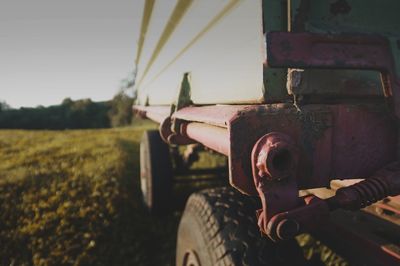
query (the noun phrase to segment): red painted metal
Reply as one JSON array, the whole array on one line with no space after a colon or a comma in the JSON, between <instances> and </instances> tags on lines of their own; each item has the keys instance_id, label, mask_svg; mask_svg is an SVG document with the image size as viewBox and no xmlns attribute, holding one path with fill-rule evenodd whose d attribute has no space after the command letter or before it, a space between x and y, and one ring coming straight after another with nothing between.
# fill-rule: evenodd
<instances>
[{"instance_id":1,"label":"red painted metal","mask_svg":"<svg viewBox=\"0 0 400 266\"><path fill-rule=\"evenodd\" d=\"M399 237L399 231L398 226L377 217L371 215L362 211L352 212L340 210L330 213L330 218L319 225L311 229L312 234L324 243L335 249L335 251L342 255L349 261L350 265L400 265L400 250L398 241Z\"/></svg>"},{"instance_id":2,"label":"red painted metal","mask_svg":"<svg viewBox=\"0 0 400 266\"><path fill-rule=\"evenodd\" d=\"M299 107L290 104L246 105L219 105L183 108L171 114L170 106L156 107L135 107L136 113L160 123L160 133L164 140L171 144L188 144L197 142L229 157L230 183L244 193L260 196L262 207L257 213L260 230L275 241L291 238L301 232L309 232L328 224L330 212L340 209L359 210L387 197L400 194L400 163L392 163L399 159L396 147L398 143L398 121L400 117L400 77L396 71L390 43L387 38L375 35L343 34L324 34L301 32L268 32L266 37L267 43L267 57L266 66L284 68L342 69L375 70L381 73L383 91L397 119L393 119L383 104L311 104ZM384 242L376 243L365 239L362 234L344 229L334 223L329 224L341 237L378 256L374 262L383 262L389 265L400 264L400 253ZM366 179L350 186L338 189L335 195L324 200L316 196L298 197L299 189L329 186L331 179L348 179L361 177ZM377 207L398 215L399 211L378 202Z\"/></svg>"},{"instance_id":3,"label":"red painted metal","mask_svg":"<svg viewBox=\"0 0 400 266\"><path fill-rule=\"evenodd\" d=\"M148 118L156 122L161 124L164 120L170 116L171 110L170 106L141 106L137 105L133 107L134 112L138 115L144 118Z\"/></svg>"},{"instance_id":4,"label":"red painted metal","mask_svg":"<svg viewBox=\"0 0 400 266\"><path fill-rule=\"evenodd\" d=\"M231 119L235 117L235 115L249 108L253 108L255 105L214 105L210 106L206 106L196 107L197 106L183 108L176 112L172 116L173 118L188 121L198 122L205 123L211 125L227 128L229 124Z\"/></svg>"},{"instance_id":5,"label":"red painted metal","mask_svg":"<svg viewBox=\"0 0 400 266\"><path fill-rule=\"evenodd\" d=\"M325 200L321 200L315 196L311 196L300 199L293 195L286 192L295 186L295 181L284 183L274 180L269 184L258 185L257 188L263 204L263 209L259 212L259 225L261 230L273 240L282 240L293 237L301 232L309 232L318 227L319 224L326 223L328 218L329 212L339 209L358 210L372 204L389 196L395 196L400 194L400 163L396 162L389 165L378 171L372 176L362 181L347 187L342 187L337 190L335 195ZM256 184L259 184L259 177L256 172L255 159L253 156L253 173ZM284 202L280 202L275 199L276 195L284 196ZM260 152L258 145L256 143L253 153ZM287 201L291 202L292 207L288 206ZM272 205L272 212L270 206Z\"/></svg>"},{"instance_id":6,"label":"red painted metal","mask_svg":"<svg viewBox=\"0 0 400 266\"><path fill-rule=\"evenodd\" d=\"M166 117L161 123L159 128L161 139L162 137L163 141L169 144L178 145L185 145L192 144L196 143L196 141L188 137L183 135L178 132L174 132L172 129L172 121L170 117Z\"/></svg>"},{"instance_id":7,"label":"red painted metal","mask_svg":"<svg viewBox=\"0 0 400 266\"><path fill-rule=\"evenodd\" d=\"M396 125L386 110L384 104L358 104L312 105L303 106L300 110L290 104L265 105L220 106L188 107L175 112L171 118L166 116L161 123L161 133L170 144L185 144L198 142L229 157L230 182L233 186L246 193L260 196L263 208L257 212L260 229L272 239L277 240L287 239L301 232L313 230L327 221L330 210L338 208L357 209L389 195L395 195L399 190L391 191L398 183L397 173L390 175L390 181L385 180L388 169L377 172L378 178L373 178L347 189L339 190L338 196L327 200L322 200L316 197L298 198L298 189L328 186L331 179L346 178L372 177L374 172L396 159L397 130ZM167 114L167 108L154 109L147 106L141 114L158 120ZM171 127L171 119L179 126L179 133ZM275 162L276 158L285 158L281 164ZM389 184L396 184L390 188Z\"/></svg>"},{"instance_id":8,"label":"red painted metal","mask_svg":"<svg viewBox=\"0 0 400 266\"><path fill-rule=\"evenodd\" d=\"M311 104L299 107L288 104L246 105L219 105L183 108L170 115L170 107L135 107L136 113L160 123L160 133L164 140L171 144L187 144L197 142L229 157L230 183L244 193L260 196L262 207L257 213L259 226L262 232L275 241L288 239L302 232L314 231L331 222L329 218L330 212L340 209L359 210L387 197L400 194L400 163L391 163L398 160L396 146L398 135L397 122L386 109L384 104L321 104ZM267 66L272 67L295 68L355 69L377 70L381 73L384 94L394 110L395 115L400 119L400 78L396 73L391 49L387 39L379 36L342 34L338 35L307 33L268 32L267 37ZM330 227L337 229L340 236L378 256L377 262L381 261L389 264L400 263L400 253L384 243L377 243L367 240L357 233L347 231L333 222ZM331 179L350 179L352 178L367 178L363 181L337 190L335 195L324 200L316 196L298 197L299 189L329 186ZM398 209L388 209L382 202L375 205L387 211L398 214Z\"/></svg>"},{"instance_id":9,"label":"red painted metal","mask_svg":"<svg viewBox=\"0 0 400 266\"><path fill-rule=\"evenodd\" d=\"M396 147L392 144L396 142L396 128L389 115L375 106L349 105L312 105L304 106L300 112L292 106L279 106L275 107L267 105L249 108L237 115L230 122L229 127L231 146L230 166L232 175L231 183L243 191L250 194L252 185L246 182L251 170L251 165L245 158L249 158L253 147L252 143L256 143L260 137L269 132L280 132L291 137L299 148L299 165L297 173L299 189L328 186L331 179L345 179L363 176L368 176L390 162L396 160Z\"/></svg>"},{"instance_id":10,"label":"red painted metal","mask_svg":"<svg viewBox=\"0 0 400 266\"><path fill-rule=\"evenodd\" d=\"M264 220L264 224L260 228L262 232L266 234L270 238L275 241L285 240L290 239L303 232L309 232L317 228L326 223L329 217L329 206L325 201L313 196L302 198L298 198L298 205L290 210L278 212L267 220Z\"/></svg>"},{"instance_id":11,"label":"red painted metal","mask_svg":"<svg viewBox=\"0 0 400 266\"><path fill-rule=\"evenodd\" d=\"M365 180L350 186L341 188L337 190L335 196L327 199L327 203L332 211L341 208L351 210L358 210L365 207L370 205L389 196L395 196L400 194L400 184L398 176L400 175L400 171L398 171L389 175L383 175L370 177Z\"/></svg>"},{"instance_id":12,"label":"red painted metal","mask_svg":"<svg viewBox=\"0 0 400 266\"><path fill-rule=\"evenodd\" d=\"M284 32L269 32L266 37L267 43L267 65L273 67L298 68L355 69L378 70L381 74L384 95L393 101L392 106L397 117L400 118L400 77L396 75L395 66L393 56L389 42L386 38L374 35L344 34L338 34L334 35L303 32L302 33Z\"/></svg>"},{"instance_id":13,"label":"red painted metal","mask_svg":"<svg viewBox=\"0 0 400 266\"><path fill-rule=\"evenodd\" d=\"M276 132L272 132L265 135L257 141L253 148L251 156L253 177L256 188L261 200L262 205L262 209L257 212L258 216L258 224L260 228L264 233L268 234L268 224L271 218L279 212L291 210L298 206L298 189L296 180L296 176L298 159L298 149L291 138L284 134Z\"/></svg>"},{"instance_id":14,"label":"red painted metal","mask_svg":"<svg viewBox=\"0 0 400 266\"><path fill-rule=\"evenodd\" d=\"M159 131L160 131L160 135L164 142L169 144L180 145L186 145L196 143L196 141L173 131L172 128L172 121L170 116L171 108L168 106L133 106L134 113L143 118L147 118L156 122L160 124Z\"/></svg>"},{"instance_id":15,"label":"red painted metal","mask_svg":"<svg viewBox=\"0 0 400 266\"><path fill-rule=\"evenodd\" d=\"M365 69L390 72L393 67L393 58L387 38L375 35L339 34L323 34L304 32L300 33L288 32L268 32L266 37L267 43L267 65L273 67L283 67L306 68L314 67L321 68L358 69Z\"/></svg>"},{"instance_id":16,"label":"red painted metal","mask_svg":"<svg viewBox=\"0 0 400 266\"><path fill-rule=\"evenodd\" d=\"M190 123L183 123L181 126L181 134L197 141L205 146L210 148L224 155L229 156L230 146L229 137L227 129L219 127L213 126L207 125L209 124L192 122Z\"/></svg>"},{"instance_id":17,"label":"red painted metal","mask_svg":"<svg viewBox=\"0 0 400 266\"><path fill-rule=\"evenodd\" d=\"M338 197L326 201L316 198L298 198L298 189L305 188L327 186L332 178L370 177L374 172L396 159L396 127L383 105L342 104L334 105L304 105L300 111L291 105L281 104L275 105L241 106L228 107L222 106L190 107L177 111L173 117L181 123L181 135L195 140L212 149L229 156L231 184L243 191L252 194L257 193L260 197L263 208L258 211L258 223L261 230L274 240L280 240L292 237L300 232L309 231L317 227L328 219L330 209L338 206L346 208L357 203L361 208L367 202L373 202L387 195L379 185L375 178L345 191L351 191L344 199L353 199L353 203L344 201L340 191ZM283 168L276 167L273 159L283 151L288 161L283 163ZM368 190L361 198L353 198L359 191ZM337 198L340 203L333 204ZM247 161L250 156L252 161Z\"/></svg>"},{"instance_id":18,"label":"red painted metal","mask_svg":"<svg viewBox=\"0 0 400 266\"><path fill-rule=\"evenodd\" d=\"M278 180L278 181L289 178L290 176L295 175L298 161L298 148L295 146L293 141L286 135L275 132L271 132L262 137L255 145L252 152L253 165L256 161L256 167L253 167L253 176L257 174L258 178L255 181L256 186L260 183L259 178L265 179L269 181L274 180Z\"/></svg>"},{"instance_id":19,"label":"red painted metal","mask_svg":"<svg viewBox=\"0 0 400 266\"><path fill-rule=\"evenodd\" d=\"M168 138L172 135L174 134L171 127L171 119L170 117L166 117L160 124L159 129L160 135L163 140L165 143L169 143Z\"/></svg>"},{"instance_id":20,"label":"red painted metal","mask_svg":"<svg viewBox=\"0 0 400 266\"><path fill-rule=\"evenodd\" d=\"M305 105L300 112L292 104L270 104L268 105L216 106L194 107L184 108L174 113L172 117L178 121L189 122L193 121L226 127L229 144L230 181L233 186L247 194L258 195L256 188L252 179L251 152L255 143L265 134L274 131L281 132L291 137L299 147L298 189L328 186L331 179L344 179L368 176L390 162L396 160L396 147L392 144L397 142L396 128L384 105L341 104L335 105ZM202 131L202 139L209 138L207 142L210 148L217 150L222 138L210 132ZM212 125L209 129L213 129Z\"/></svg>"}]
</instances>

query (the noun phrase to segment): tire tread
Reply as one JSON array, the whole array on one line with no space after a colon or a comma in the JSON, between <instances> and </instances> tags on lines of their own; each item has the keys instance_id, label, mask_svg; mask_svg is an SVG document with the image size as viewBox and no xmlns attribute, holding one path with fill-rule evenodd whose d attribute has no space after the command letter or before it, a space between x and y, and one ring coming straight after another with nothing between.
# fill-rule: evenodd
<instances>
[{"instance_id":1,"label":"tire tread","mask_svg":"<svg viewBox=\"0 0 400 266\"><path fill-rule=\"evenodd\" d=\"M262 242L269 242L261 237L261 233L256 234L256 223L254 211L256 208L254 203L250 198L239 193L232 188L226 187L205 190L194 194L189 198L186 209L191 215L198 215L204 225L202 232L209 241L209 254L215 254L213 260L217 266L234 265L268 265L260 255L266 245Z\"/></svg>"}]
</instances>

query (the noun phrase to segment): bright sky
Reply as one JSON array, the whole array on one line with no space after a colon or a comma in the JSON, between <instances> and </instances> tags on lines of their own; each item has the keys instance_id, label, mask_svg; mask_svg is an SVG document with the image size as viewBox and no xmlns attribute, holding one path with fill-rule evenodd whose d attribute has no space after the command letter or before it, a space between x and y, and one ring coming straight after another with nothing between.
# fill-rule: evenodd
<instances>
[{"instance_id":1,"label":"bright sky","mask_svg":"<svg viewBox=\"0 0 400 266\"><path fill-rule=\"evenodd\" d=\"M144 0L121 0L115 1L101 0L0 0L0 100L4 100L13 107L59 104L64 98L69 97L73 99L90 98L97 101L111 99L118 89L121 79L125 78L133 68Z\"/></svg>"}]
</instances>

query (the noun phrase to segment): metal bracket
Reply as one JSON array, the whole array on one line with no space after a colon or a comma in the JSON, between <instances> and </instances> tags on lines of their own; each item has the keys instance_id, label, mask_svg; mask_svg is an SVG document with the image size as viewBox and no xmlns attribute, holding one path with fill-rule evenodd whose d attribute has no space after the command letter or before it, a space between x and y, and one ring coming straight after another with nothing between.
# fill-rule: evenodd
<instances>
[{"instance_id":1,"label":"metal bracket","mask_svg":"<svg viewBox=\"0 0 400 266\"><path fill-rule=\"evenodd\" d=\"M252 151L252 171L255 185L262 203L262 209L257 211L258 219L258 224L262 232L275 239L271 234L269 228L269 222L273 216L283 211L288 211L299 206L298 195L298 189L296 179L296 173L298 161L298 153L295 145L291 138L286 135L281 133L274 132L265 135L257 141Z\"/></svg>"},{"instance_id":2,"label":"metal bracket","mask_svg":"<svg viewBox=\"0 0 400 266\"><path fill-rule=\"evenodd\" d=\"M190 75L190 73L184 73L180 88L178 92L177 98L171 109L171 114L185 107L192 105L191 94Z\"/></svg>"},{"instance_id":3,"label":"metal bracket","mask_svg":"<svg viewBox=\"0 0 400 266\"><path fill-rule=\"evenodd\" d=\"M288 136L281 133L274 132L265 135L257 141L252 150L252 171L255 185L262 204L262 209L257 211L258 223L261 231L274 241L290 239L300 233L317 229L326 222L329 216L329 212L337 209L358 210L372 204L389 196L395 196L400 194L400 163L394 163L387 166L368 179L350 186L339 189L333 197L323 200L315 196L298 197L298 189L296 179L296 173L298 162L297 148L292 140Z\"/></svg>"},{"instance_id":4,"label":"metal bracket","mask_svg":"<svg viewBox=\"0 0 400 266\"><path fill-rule=\"evenodd\" d=\"M184 73L183 77L176 101L171 105L170 116L165 119L160 125L160 135L164 141L171 144L184 145L196 143L196 142L182 135L180 131L182 124L179 120L171 118L174 113L183 108L192 105L191 97L190 74L188 73Z\"/></svg>"},{"instance_id":5,"label":"metal bracket","mask_svg":"<svg viewBox=\"0 0 400 266\"><path fill-rule=\"evenodd\" d=\"M303 32L302 33L284 32L268 32L266 36L267 46L267 59L266 64L271 67L300 68L305 69L309 68L342 69L354 69L375 70L380 72L384 94L398 119L400 117L400 70L396 70L394 57L392 51L392 45L387 38L376 35L354 34L323 34Z\"/></svg>"}]
</instances>

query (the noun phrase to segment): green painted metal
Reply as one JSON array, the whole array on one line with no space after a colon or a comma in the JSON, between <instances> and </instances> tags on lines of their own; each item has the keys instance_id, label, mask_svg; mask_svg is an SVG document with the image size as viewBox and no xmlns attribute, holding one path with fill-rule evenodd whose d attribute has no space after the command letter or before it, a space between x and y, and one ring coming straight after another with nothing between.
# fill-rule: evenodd
<instances>
[{"instance_id":1,"label":"green painted metal","mask_svg":"<svg viewBox=\"0 0 400 266\"><path fill-rule=\"evenodd\" d=\"M400 37L391 37L393 38L389 38L390 43L393 56L394 56L394 59L395 69L398 77L400 77Z\"/></svg>"},{"instance_id":2,"label":"green painted metal","mask_svg":"<svg viewBox=\"0 0 400 266\"><path fill-rule=\"evenodd\" d=\"M291 31L330 32L340 33L345 32L357 32L386 34L384 33L398 34L399 23L393 10L399 10L400 1L385 0L381 7L379 0L372 3L360 0L333 0L329 1L307 0L263 0L263 16L264 32L275 31ZM287 69L278 69L264 68L264 96L265 102L275 102L284 101L288 98L288 94L305 95L332 97L338 96L347 97L364 95L371 96L382 96L380 76L378 72L370 71L346 70L329 71L325 70L306 70L301 72L301 78L296 87L292 86L287 79L288 74ZM391 13L383 22L380 18L385 17L385 11L387 6L391 9ZM372 11L375 19L379 23L372 22L368 19ZM380 9L379 13L374 13L376 9ZM347 86L352 86L351 91Z\"/></svg>"},{"instance_id":3,"label":"green painted metal","mask_svg":"<svg viewBox=\"0 0 400 266\"><path fill-rule=\"evenodd\" d=\"M190 73L186 72L188 73L184 73L183 77L178 93L176 100L171 106L171 115L175 112L185 107L192 105L193 103L191 99L191 92L190 77ZM174 120L172 121L171 130L174 132L179 132L180 125L179 121Z\"/></svg>"},{"instance_id":4,"label":"green painted metal","mask_svg":"<svg viewBox=\"0 0 400 266\"><path fill-rule=\"evenodd\" d=\"M305 17L304 26L306 31L315 32L326 32L337 33L350 32L377 33L381 35L392 36L398 36L400 32L400 22L399 17L400 1L396 0L327 0L323 1L317 0L290 0L292 13L291 16L291 22L293 25L298 17ZM299 13L299 8L302 4L309 2L308 8L303 11L307 14L303 15Z\"/></svg>"},{"instance_id":5,"label":"green painted metal","mask_svg":"<svg viewBox=\"0 0 400 266\"><path fill-rule=\"evenodd\" d=\"M327 100L330 98L334 100L340 95L344 97L361 97L364 95L382 95L381 83L379 73L375 71L341 70L326 70L314 69L300 70L294 69L289 72L288 79L291 80L297 79L296 82L287 82L291 84L288 88L290 94L297 95L311 95L319 97L320 100ZM301 74L297 77L293 76L299 73Z\"/></svg>"},{"instance_id":6,"label":"green painted metal","mask_svg":"<svg viewBox=\"0 0 400 266\"><path fill-rule=\"evenodd\" d=\"M314 0L283 0L281 1L264 1L264 9L279 14L283 14L283 11L279 9L277 2L281 2L281 7L287 6L287 30L295 32L336 33L354 33L377 34L388 37L391 41L392 51L396 65L397 76L400 76L400 55L399 51L400 27L400 20L397 13L400 9L400 1L396 0L373 0L369 1L361 0L328 0L324 1ZM382 96L381 82L379 73L375 71L349 70L324 70L313 69L309 70L301 70L301 74L297 73L297 84L291 84L290 75L287 89L290 94L310 96L341 97L378 96ZM269 12L264 12L264 21L270 23L273 27L283 21L280 17L274 22L267 18ZM275 30L276 27L269 28L267 24L266 31ZM281 91L285 91L284 87L280 87ZM268 81L268 76L264 79Z\"/></svg>"},{"instance_id":7,"label":"green painted metal","mask_svg":"<svg viewBox=\"0 0 400 266\"><path fill-rule=\"evenodd\" d=\"M177 111L192 104L191 95L190 75L189 73L184 73L180 88L178 94L176 101L174 105L175 106L175 110L173 111Z\"/></svg>"},{"instance_id":8,"label":"green painted metal","mask_svg":"<svg viewBox=\"0 0 400 266\"><path fill-rule=\"evenodd\" d=\"M264 78L264 89L263 93L264 97L264 101L268 103L280 102L285 101L289 99L289 95L285 89L287 80L287 69L281 69L271 68L265 67L263 72ZM286 31L288 26L287 11L287 0L263 0L263 32L276 31Z\"/></svg>"}]
</instances>

